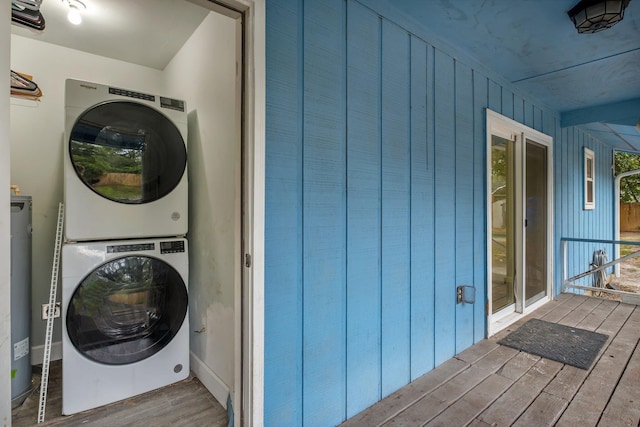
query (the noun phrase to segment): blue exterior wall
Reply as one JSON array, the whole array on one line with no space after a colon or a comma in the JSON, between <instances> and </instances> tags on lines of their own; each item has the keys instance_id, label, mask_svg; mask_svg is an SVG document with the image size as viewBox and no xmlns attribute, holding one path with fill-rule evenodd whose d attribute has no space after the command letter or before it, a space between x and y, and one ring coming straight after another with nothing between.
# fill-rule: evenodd
<instances>
[{"instance_id":1,"label":"blue exterior wall","mask_svg":"<svg viewBox=\"0 0 640 427\"><path fill-rule=\"evenodd\" d=\"M613 218L614 212L614 203L613 150L578 127L556 128L557 142L554 149L555 177L555 226L556 258L555 275L556 293L561 292L562 272L560 245L560 238L577 238L611 240L615 239ZM598 243L587 243L569 242L567 247L568 275L570 277L589 270L594 250L604 249L610 262L614 257L613 245ZM595 158L595 210L584 210L584 147L593 150ZM583 285L592 285L592 278L588 277L576 282ZM573 291L579 293L583 291Z\"/></svg>"},{"instance_id":2,"label":"blue exterior wall","mask_svg":"<svg viewBox=\"0 0 640 427\"><path fill-rule=\"evenodd\" d=\"M612 237L610 151L576 128L560 129L559 113L546 110L511 90L509 84L433 45L418 30L354 0L268 0L267 17L265 299L265 358L264 423L268 426L333 426L352 416L485 337L486 325L486 292L485 111L486 107L554 137L555 245L558 254L560 237ZM582 211L582 146L597 151L597 211ZM476 304L455 304L455 287L461 284L477 286ZM559 263L554 267L559 284Z\"/></svg>"}]
</instances>

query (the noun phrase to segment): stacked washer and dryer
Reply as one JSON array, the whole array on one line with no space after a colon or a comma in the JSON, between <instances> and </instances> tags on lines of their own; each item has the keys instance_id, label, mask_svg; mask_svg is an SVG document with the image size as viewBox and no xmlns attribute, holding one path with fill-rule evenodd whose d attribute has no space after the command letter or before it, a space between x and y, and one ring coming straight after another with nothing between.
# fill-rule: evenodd
<instances>
[{"instance_id":1,"label":"stacked washer and dryer","mask_svg":"<svg viewBox=\"0 0 640 427\"><path fill-rule=\"evenodd\" d=\"M67 415L120 400L185 379L189 374L188 281L188 250L186 236L188 226L187 137L187 119L184 101L83 81L67 80L65 96L65 148L64 159L65 243L62 250L62 356L62 412Z\"/></svg>"}]
</instances>

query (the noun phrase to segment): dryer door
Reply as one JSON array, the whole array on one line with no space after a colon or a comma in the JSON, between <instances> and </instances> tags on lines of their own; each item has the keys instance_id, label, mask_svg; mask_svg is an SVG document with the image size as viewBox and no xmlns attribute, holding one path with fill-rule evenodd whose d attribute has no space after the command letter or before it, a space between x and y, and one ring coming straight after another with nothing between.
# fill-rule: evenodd
<instances>
[{"instance_id":1,"label":"dryer door","mask_svg":"<svg viewBox=\"0 0 640 427\"><path fill-rule=\"evenodd\" d=\"M187 161L186 146L179 130L169 118L155 109L137 102L125 101L109 101L92 107L79 116L72 128L68 142L71 161L78 176L85 185L98 194L112 201L129 204L138 204L152 202L169 194L179 183L185 170Z\"/></svg>"},{"instance_id":2,"label":"dryer door","mask_svg":"<svg viewBox=\"0 0 640 427\"><path fill-rule=\"evenodd\" d=\"M173 267L159 259L140 255L131 255L111 260L97 268L81 281L73 293L67 309L66 322L68 336L76 349L82 354L90 359L103 364L118 365L133 363L149 357L164 348L178 332L186 316L188 300L185 282Z\"/></svg>"}]
</instances>

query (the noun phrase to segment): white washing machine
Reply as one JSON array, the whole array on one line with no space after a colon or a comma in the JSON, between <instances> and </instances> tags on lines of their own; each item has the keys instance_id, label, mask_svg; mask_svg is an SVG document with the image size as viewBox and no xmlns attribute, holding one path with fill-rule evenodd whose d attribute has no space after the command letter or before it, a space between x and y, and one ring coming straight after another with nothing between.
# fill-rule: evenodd
<instances>
[{"instance_id":1,"label":"white washing machine","mask_svg":"<svg viewBox=\"0 0 640 427\"><path fill-rule=\"evenodd\" d=\"M187 378L189 373L188 266L187 241L182 238L77 243L64 245L62 252L62 367L62 413L68 415L134 396Z\"/></svg>"},{"instance_id":2,"label":"white washing machine","mask_svg":"<svg viewBox=\"0 0 640 427\"><path fill-rule=\"evenodd\" d=\"M65 103L64 170L65 236L68 241L82 241L186 235L188 226L187 135L187 117L184 101L93 83L69 79L66 82Z\"/></svg>"}]
</instances>

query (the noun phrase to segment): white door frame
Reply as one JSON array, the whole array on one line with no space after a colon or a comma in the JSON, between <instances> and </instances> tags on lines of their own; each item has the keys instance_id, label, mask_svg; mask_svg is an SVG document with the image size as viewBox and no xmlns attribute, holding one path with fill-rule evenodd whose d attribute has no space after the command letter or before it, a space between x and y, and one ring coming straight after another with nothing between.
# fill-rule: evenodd
<instances>
[{"instance_id":1,"label":"white door frame","mask_svg":"<svg viewBox=\"0 0 640 427\"><path fill-rule=\"evenodd\" d=\"M264 223L265 201L265 162L266 56L265 48L266 32L266 11L265 0L186 0L235 19L242 15L243 58L242 157L242 212L242 287L236 290L234 298L235 328L235 354L239 355L234 368L234 386L232 393L235 425L259 427L263 425L264 399ZM250 260L249 265L245 262L247 254Z\"/></svg>"},{"instance_id":2,"label":"white door frame","mask_svg":"<svg viewBox=\"0 0 640 427\"><path fill-rule=\"evenodd\" d=\"M486 240L487 266L487 314L487 336L491 336L547 302L551 299L553 286L553 138L543 133L517 122L487 108L486 113L486 193L487 197L486 206L487 233ZM516 141L515 152L517 173L515 178L516 196L516 222L520 224L515 227L516 246L515 250L516 262L516 303L494 314L492 304L492 257L491 236L492 222L491 165L491 135L496 135ZM524 214L526 207L525 186L526 182L523 178L526 174L525 152L527 139L547 147L547 183L548 187L547 198L547 283L546 296L527 307L524 302L526 276L525 278L524 260L526 256L524 225Z\"/></svg>"},{"instance_id":3,"label":"white door frame","mask_svg":"<svg viewBox=\"0 0 640 427\"><path fill-rule=\"evenodd\" d=\"M0 102L0 187L2 191L0 195L0 290L4 298L0 299L0 337L4 337L0 341L0 424L11 426L11 352L12 346L10 336L11 330L10 311L10 194L8 190L10 183L10 136L9 113L10 107L9 92L5 90L5 94ZM0 70L6 77L2 79L2 85L6 88L9 83L10 61L10 29L11 21L9 4L0 9Z\"/></svg>"},{"instance_id":4,"label":"white door frame","mask_svg":"<svg viewBox=\"0 0 640 427\"><path fill-rule=\"evenodd\" d=\"M244 267L242 299L242 325L240 338L243 350L241 360L239 360L242 389L242 414L240 426L262 426L264 421L264 247L265 189L265 158L266 150L265 133L266 85L266 54L265 50L266 30L266 11L265 0L249 1L244 14L244 69L245 77L244 110L244 176L244 252L251 256L251 265Z\"/></svg>"}]
</instances>

